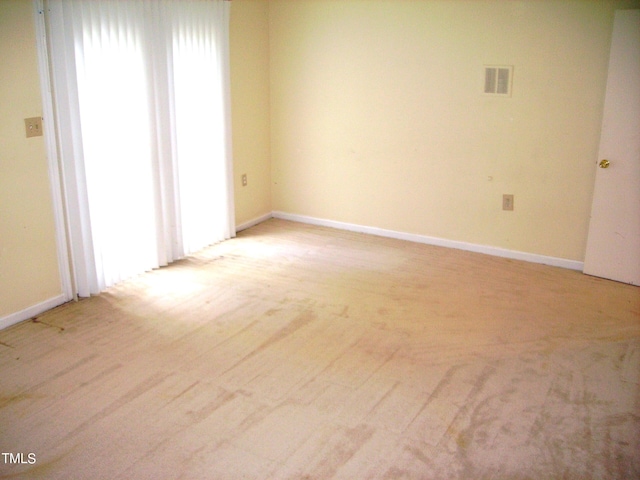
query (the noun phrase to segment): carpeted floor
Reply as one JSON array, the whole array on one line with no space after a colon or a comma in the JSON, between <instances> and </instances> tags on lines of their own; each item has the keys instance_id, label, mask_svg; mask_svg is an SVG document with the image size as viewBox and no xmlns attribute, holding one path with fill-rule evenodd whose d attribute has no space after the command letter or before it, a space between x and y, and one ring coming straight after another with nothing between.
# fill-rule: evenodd
<instances>
[{"instance_id":1,"label":"carpeted floor","mask_svg":"<svg viewBox=\"0 0 640 480\"><path fill-rule=\"evenodd\" d=\"M0 478L87 479L599 479L640 479L640 289L567 270L272 219L187 259L119 285L98 296L68 304L0 332L0 450Z\"/></svg>"}]
</instances>

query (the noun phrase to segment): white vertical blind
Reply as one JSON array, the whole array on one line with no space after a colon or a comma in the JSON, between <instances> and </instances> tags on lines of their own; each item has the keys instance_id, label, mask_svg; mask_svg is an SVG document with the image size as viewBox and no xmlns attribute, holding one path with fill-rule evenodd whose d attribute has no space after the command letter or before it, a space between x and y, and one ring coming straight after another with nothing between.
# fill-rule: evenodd
<instances>
[{"instance_id":1,"label":"white vertical blind","mask_svg":"<svg viewBox=\"0 0 640 480\"><path fill-rule=\"evenodd\" d=\"M224 163L209 162L207 158L224 158L227 154L228 134L228 104L226 78L217 73L228 69L227 59L215 45L226 45L226 36L207 18L226 16L227 2L197 2L188 9L183 8L182 3L170 2L170 17L172 21L172 49L179 188L182 193L180 210L185 253L193 252L211 243L211 239L222 240L230 235L229 229L225 228L224 209L213 211L206 209L205 205L216 204L228 207L229 199L226 192L229 170ZM222 133L216 136L213 132ZM199 92L196 98L194 92Z\"/></svg>"},{"instance_id":2,"label":"white vertical blind","mask_svg":"<svg viewBox=\"0 0 640 480\"><path fill-rule=\"evenodd\" d=\"M91 2L81 2L79 10L79 36L75 38L79 109L85 164L86 185L98 284L101 288L159 266L155 230L150 117L150 109L143 46L142 4L135 2Z\"/></svg>"},{"instance_id":3,"label":"white vertical blind","mask_svg":"<svg viewBox=\"0 0 640 480\"><path fill-rule=\"evenodd\" d=\"M70 249L78 295L87 296L127 278L159 266L234 235L229 106L228 63L228 3L221 0L165 0L154 2L139 0L49 0L44 4L47 17L48 43L60 158L70 231Z\"/></svg>"}]
</instances>

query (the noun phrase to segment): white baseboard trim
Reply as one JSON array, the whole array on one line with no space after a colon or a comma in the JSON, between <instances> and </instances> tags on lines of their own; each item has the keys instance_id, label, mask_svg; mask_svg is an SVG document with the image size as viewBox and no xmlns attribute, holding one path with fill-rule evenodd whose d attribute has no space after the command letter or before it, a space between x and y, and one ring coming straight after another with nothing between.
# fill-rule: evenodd
<instances>
[{"instance_id":1,"label":"white baseboard trim","mask_svg":"<svg viewBox=\"0 0 640 480\"><path fill-rule=\"evenodd\" d=\"M267 220L273 217L272 212L268 212L268 213L250 220L242 223L243 224L236 225L236 233L254 226Z\"/></svg>"},{"instance_id":2,"label":"white baseboard trim","mask_svg":"<svg viewBox=\"0 0 640 480\"><path fill-rule=\"evenodd\" d=\"M579 271L583 271L583 262L536 254L511 250L502 248L476 244L396 231L330 220L278 211L274 211L271 215L275 218L362 233L437 246L452 248L506 258L559 267Z\"/></svg>"},{"instance_id":3,"label":"white baseboard trim","mask_svg":"<svg viewBox=\"0 0 640 480\"><path fill-rule=\"evenodd\" d=\"M66 297L62 294L44 301L20 311L8 315L4 317L0 318L0 330L33 317L62 304L67 301Z\"/></svg>"},{"instance_id":4,"label":"white baseboard trim","mask_svg":"<svg viewBox=\"0 0 640 480\"><path fill-rule=\"evenodd\" d=\"M314 225L334 228L349 231L444 247L457 249L506 258L559 267L573 270L582 271L584 266L583 262L511 250L495 247L445 239L378 228L302 215L288 213L280 211L273 211L236 226L236 231L241 231L247 229L271 218L275 218ZM29 319L46 311L65 303L67 299L64 294L56 296L20 311L0 318L0 330Z\"/></svg>"}]
</instances>

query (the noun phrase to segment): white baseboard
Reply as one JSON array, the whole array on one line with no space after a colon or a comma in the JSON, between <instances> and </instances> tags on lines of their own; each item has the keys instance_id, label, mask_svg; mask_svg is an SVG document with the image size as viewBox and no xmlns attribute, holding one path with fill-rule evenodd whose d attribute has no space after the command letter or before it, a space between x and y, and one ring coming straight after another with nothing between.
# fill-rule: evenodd
<instances>
[{"instance_id":1,"label":"white baseboard","mask_svg":"<svg viewBox=\"0 0 640 480\"><path fill-rule=\"evenodd\" d=\"M434 237L348 223L278 211L274 211L260 216L236 226L236 231L241 231L247 229L271 218L275 218L309 224L403 240L431 245L457 249L479 253L559 267L579 271L583 271L583 262L511 250L495 247L450 240ZM66 297L62 294L1 318L0 319L0 330L20 322L31 318L66 302Z\"/></svg>"},{"instance_id":2,"label":"white baseboard","mask_svg":"<svg viewBox=\"0 0 640 480\"><path fill-rule=\"evenodd\" d=\"M238 232L247 229L265 221L273 217L272 212L268 213L250 220L238 225L236 225L236 232Z\"/></svg>"},{"instance_id":3,"label":"white baseboard","mask_svg":"<svg viewBox=\"0 0 640 480\"><path fill-rule=\"evenodd\" d=\"M554 257L511 250L495 247L445 239L378 228L330 220L278 211L274 211L271 215L275 218L328 227L409 241L431 245L457 249L512 259L554 266L579 271L583 271L583 262Z\"/></svg>"},{"instance_id":4,"label":"white baseboard","mask_svg":"<svg viewBox=\"0 0 640 480\"><path fill-rule=\"evenodd\" d=\"M20 311L8 315L4 317L0 318L0 330L20 322L27 320L48 310L58 306L66 302L66 297L62 294L61 294Z\"/></svg>"}]
</instances>

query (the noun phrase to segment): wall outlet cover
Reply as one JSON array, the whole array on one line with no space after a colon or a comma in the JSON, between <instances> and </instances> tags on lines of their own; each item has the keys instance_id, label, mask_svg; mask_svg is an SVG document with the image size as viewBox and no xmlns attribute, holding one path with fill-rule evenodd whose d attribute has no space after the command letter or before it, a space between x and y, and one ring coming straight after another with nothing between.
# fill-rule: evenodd
<instances>
[{"instance_id":1,"label":"wall outlet cover","mask_svg":"<svg viewBox=\"0 0 640 480\"><path fill-rule=\"evenodd\" d=\"M513 211L514 209L514 195L512 194L505 194L503 195L502 206L503 210L508 211Z\"/></svg>"}]
</instances>

